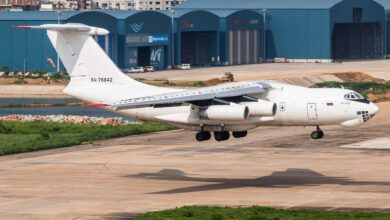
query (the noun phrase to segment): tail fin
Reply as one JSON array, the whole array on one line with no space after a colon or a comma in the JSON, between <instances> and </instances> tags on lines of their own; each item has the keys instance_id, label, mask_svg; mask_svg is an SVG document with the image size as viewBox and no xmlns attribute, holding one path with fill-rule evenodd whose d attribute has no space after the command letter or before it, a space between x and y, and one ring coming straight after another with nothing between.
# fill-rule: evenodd
<instances>
[{"instance_id":1,"label":"tail fin","mask_svg":"<svg viewBox=\"0 0 390 220\"><path fill-rule=\"evenodd\" d=\"M92 37L92 35L106 35L110 33L106 30L101 28L93 27L82 24L46 24L39 26L19 26L16 28L23 28L42 29L46 30L49 38L71 78L70 84L65 88L64 92L70 95L86 101L97 102L104 102L149 95L161 92L161 88L151 86L141 83L126 76L119 69L100 47Z\"/></svg>"}]
</instances>

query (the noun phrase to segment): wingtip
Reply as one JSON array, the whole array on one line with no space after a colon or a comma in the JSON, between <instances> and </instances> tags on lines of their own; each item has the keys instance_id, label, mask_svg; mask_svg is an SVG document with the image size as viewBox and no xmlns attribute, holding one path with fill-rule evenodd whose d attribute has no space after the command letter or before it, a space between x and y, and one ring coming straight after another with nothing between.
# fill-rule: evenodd
<instances>
[{"instance_id":1,"label":"wingtip","mask_svg":"<svg viewBox=\"0 0 390 220\"><path fill-rule=\"evenodd\" d=\"M89 107L105 107L110 106L108 104L104 103L91 103L86 105Z\"/></svg>"},{"instance_id":2,"label":"wingtip","mask_svg":"<svg viewBox=\"0 0 390 220\"><path fill-rule=\"evenodd\" d=\"M33 27L31 26L11 26L11 28L24 29L30 29Z\"/></svg>"}]
</instances>

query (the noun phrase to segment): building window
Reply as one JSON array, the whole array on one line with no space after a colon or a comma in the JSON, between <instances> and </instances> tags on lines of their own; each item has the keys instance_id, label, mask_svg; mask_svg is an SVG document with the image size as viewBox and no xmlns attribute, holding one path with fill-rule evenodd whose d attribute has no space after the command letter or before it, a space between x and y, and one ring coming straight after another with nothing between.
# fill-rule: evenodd
<instances>
[{"instance_id":1,"label":"building window","mask_svg":"<svg viewBox=\"0 0 390 220\"><path fill-rule=\"evenodd\" d=\"M362 23L363 21L363 8L353 8L353 23Z\"/></svg>"}]
</instances>

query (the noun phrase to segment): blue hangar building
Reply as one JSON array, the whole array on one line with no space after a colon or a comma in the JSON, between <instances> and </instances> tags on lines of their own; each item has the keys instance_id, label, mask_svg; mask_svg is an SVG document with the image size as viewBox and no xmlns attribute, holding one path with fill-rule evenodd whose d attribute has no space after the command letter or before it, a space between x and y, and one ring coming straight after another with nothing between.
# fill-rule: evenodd
<instances>
[{"instance_id":1,"label":"blue hangar building","mask_svg":"<svg viewBox=\"0 0 390 220\"><path fill-rule=\"evenodd\" d=\"M342 59L375 59L388 57L390 49L390 37L387 31L390 27L390 0L212 0L189 0L175 7L173 12L155 11L65 11L59 16L54 12L0 12L0 67L15 71L28 70L42 70L55 71L55 67L49 64L48 59L56 60L56 54L44 31L9 28L18 25L38 25L48 23L81 23L101 27L110 31L109 36L95 36L96 41L121 69L128 69L138 66L153 66L159 70L172 68L183 63L189 63L195 66L251 64L282 58L292 62L329 62Z\"/></svg>"}]
</instances>

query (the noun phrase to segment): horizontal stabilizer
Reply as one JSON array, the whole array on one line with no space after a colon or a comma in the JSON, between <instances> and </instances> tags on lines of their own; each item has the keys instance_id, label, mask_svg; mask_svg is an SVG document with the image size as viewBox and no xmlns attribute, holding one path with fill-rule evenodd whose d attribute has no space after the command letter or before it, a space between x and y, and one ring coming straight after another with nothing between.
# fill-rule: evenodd
<instances>
[{"instance_id":1,"label":"horizontal stabilizer","mask_svg":"<svg viewBox=\"0 0 390 220\"><path fill-rule=\"evenodd\" d=\"M84 32L89 34L90 35L106 35L110 33L106 29L94 27L82 24L75 24L69 23L71 24L45 24L37 26L12 26L13 28L26 29L35 29L48 30L62 32Z\"/></svg>"}]
</instances>

